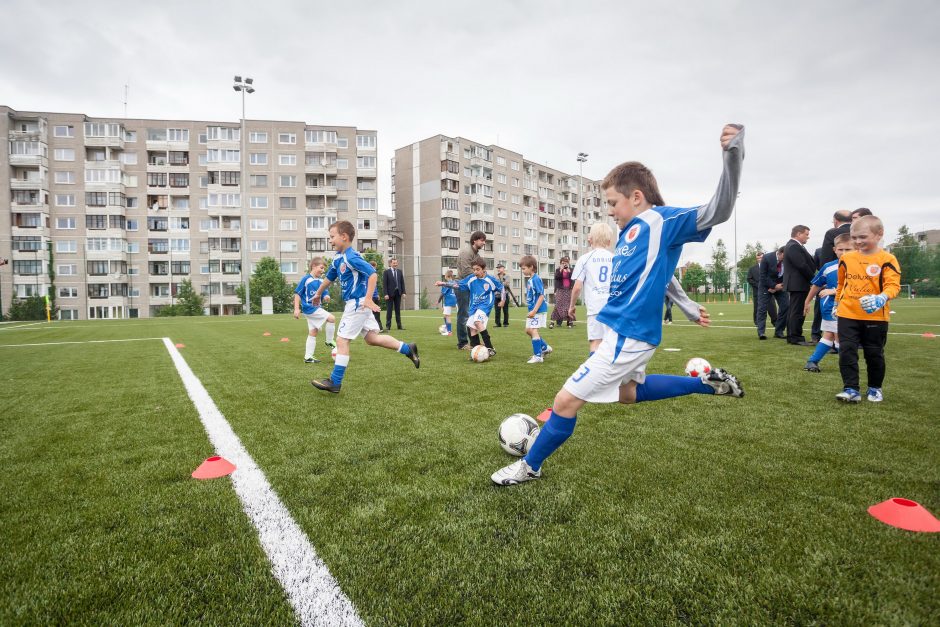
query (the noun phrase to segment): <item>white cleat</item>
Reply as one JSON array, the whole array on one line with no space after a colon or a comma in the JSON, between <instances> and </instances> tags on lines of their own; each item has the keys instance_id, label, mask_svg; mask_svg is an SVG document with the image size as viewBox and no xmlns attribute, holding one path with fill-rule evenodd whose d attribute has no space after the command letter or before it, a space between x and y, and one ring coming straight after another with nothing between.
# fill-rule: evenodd
<instances>
[{"instance_id":1,"label":"white cleat","mask_svg":"<svg viewBox=\"0 0 940 627\"><path fill-rule=\"evenodd\" d=\"M544 359L540 356L533 355L527 362L528 364L543 363Z\"/></svg>"},{"instance_id":2,"label":"white cleat","mask_svg":"<svg viewBox=\"0 0 940 627\"><path fill-rule=\"evenodd\" d=\"M717 368L708 373L701 375L701 381L714 389L716 395L730 395L734 397L743 397L744 393L743 388L737 378L724 370Z\"/></svg>"},{"instance_id":3,"label":"white cleat","mask_svg":"<svg viewBox=\"0 0 940 627\"><path fill-rule=\"evenodd\" d=\"M542 350L542 355L544 356L552 353L554 351L553 350L551 346L546 344L546 348Z\"/></svg>"},{"instance_id":4,"label":"white cleat","mask_svg":"<svg viewBox=\"0 0 940 627\"><path fill-rule=\"evenodd\" d=\"M491 477L494 484L502 486L509 486L524 482L540 478L542 474L541 470L537 471L532 470L523 458L495 472Z\"/></svg>"}]
</instances>

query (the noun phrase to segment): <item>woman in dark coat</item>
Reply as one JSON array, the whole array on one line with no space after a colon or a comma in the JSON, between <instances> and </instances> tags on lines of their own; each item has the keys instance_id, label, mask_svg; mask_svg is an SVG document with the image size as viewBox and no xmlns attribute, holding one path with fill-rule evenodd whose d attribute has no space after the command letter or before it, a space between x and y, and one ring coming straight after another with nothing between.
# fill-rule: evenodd
<instances>
[{"instance_id":1,"label":"woman in dark coat","mask_svg":"<svg viewBox=\"0 0 940 627\"><path fill-rule=\"evenodd\" d=\"M569 312L571 293L574 282L571 278L572 272L569 257L561 257L559 267L555 270L554 283L555 307L551 316L552 322L560 326L563 322L567 322L568 328L572 327L575 319L573 315L569 317Z\"/></svg>"}]
</instances>

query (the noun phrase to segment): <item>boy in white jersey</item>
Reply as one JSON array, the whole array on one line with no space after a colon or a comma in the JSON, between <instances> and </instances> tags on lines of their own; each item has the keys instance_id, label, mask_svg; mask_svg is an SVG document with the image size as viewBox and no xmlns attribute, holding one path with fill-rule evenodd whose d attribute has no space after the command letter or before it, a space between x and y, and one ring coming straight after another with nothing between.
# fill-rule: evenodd
<instances>
[{"instance_id":1,"label":"boy in white jersey","mask_svg":"<svg viewBox=\"0 0 940 627\"><path fill-rule=\"evenodd\" d=\"M591 355L596 351L602 340L605 327L597 321L597 315L607 303L609 292L610 273L612 261L612 254L609 249L614 237L613 229L606 222L595 222L591 227L588 237L588 242L592 250L578 259L571 277L575 281L572 293L569 315L572 319L575 314L575 308L578 298L583 292L587 315L587 331Z\"/></svg>"},{"instance_id":2,"label":"boy in white jersey","mask_svg":"<svg viewBox=\"0 0 940 627\"><path fill-rule=\"evenodd\" d=\"M662 336L661 309L667 285L670 281L685 242L704 241L713 226L729 220L733 210L743 159L743 126L726 124L721 133L724 167L716 195L705 205L689 208L666 207L653 174L639 162L628 162L614 168L602 182L611 214L621 230L611 267L609 300L596 319L608 327L597 350L567 381L555 398L551 415L525 457L493 474L491 480L498 485L508 486L542 477L541 464L573 433L578 410L589 402L618 402L626 404L657 400L691 394L721 394L743 397L743 390L735 377L718 368L700 378L663 375L646 375L646 366Z\"/></svg>"},{"instance_id":3,"label":"boy in white jersey","mask_svg":"<svg viewBox=\"0 0 940 627\"><path fill-rule=\"evenodd\" d=\"M312 386L322 390L338 394L350 360L349 351L350 341L361 335L367 344L395 350L410 359L417 369L420 365L417 344L401 342L388 335L381 335L373 313L382 309L373 301L377 278L375 270L352 246L355 235L355 227L346 220L331 224L329 231L330 241L337 253L324 279L311 300L312 304L319 305L323 293L333 281L340 279L345 307L337 336L337 355L331 376L325 379L311 381Z\"/></svg>"},{"instance_id":4,"label":"boy in white jersey","mask_svg":"<svg viewBox=\"0 0 940 627\"><path fill-rule=\"evenodd\" d=\"M306 342L304 363L320 363L314 356L318 331L326 323L326 347L335 348L334 338L335 324L334 316L321 307L313 305L310 301L322 282L321 277L325 268L325 260L321 257L315 257L309 262L308 272L298 283L295 289L294 300L294 318L298 320L302 312L308 324L308 336ZM323 298L324 303L329 301L328 295Z\"/></svg>"}]
</instances>

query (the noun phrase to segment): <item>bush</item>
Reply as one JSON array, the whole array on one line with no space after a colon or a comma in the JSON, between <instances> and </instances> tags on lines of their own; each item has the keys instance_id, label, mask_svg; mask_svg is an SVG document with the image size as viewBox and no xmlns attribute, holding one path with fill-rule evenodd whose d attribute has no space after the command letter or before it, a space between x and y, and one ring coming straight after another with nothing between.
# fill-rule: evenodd
<instances>
[{"instance_id":1,"label":"bush","mask_svg":"<svg viewBox=\"0 0 940 627\"><path fill-rule=\"evenodd\" d=\"M46 312L45 301L43 297L34 295L23 299L14 299L6 318L12 321L46 320ZM52 316L56 316L58 311L52 310Z\"/></svg>"}]
</instances>

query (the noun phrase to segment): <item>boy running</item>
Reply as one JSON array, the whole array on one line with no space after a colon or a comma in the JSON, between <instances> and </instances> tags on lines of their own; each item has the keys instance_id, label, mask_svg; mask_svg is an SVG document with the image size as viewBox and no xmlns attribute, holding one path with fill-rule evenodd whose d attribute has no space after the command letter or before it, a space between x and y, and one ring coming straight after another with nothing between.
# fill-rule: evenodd
<instances>
[{"instance_id":1,"label":"boy running","mask_svg":"<svg viewBox=\"0 0 940 627\"><path fill-rule=\"evenodd\" d=\"M838 258L823 265L812 279L811 287L804 304L804 316L807 314L816 296L820 297L821 330L823 335L803 370L816 373L820 372L819 363L833 347L838 351L840 346L837 331L837 322L833 312L838 282L838 263L844 254L853 250L850 233L842 233L834 238L834 252Z\"/></svg>"},{"instance_id":2,"label":"boy running","mask_svg":"<svg viewBox=\"0 0 940 627\"><path fill-rule=\"evenodd\" d=\"M300 281L295 289L294 300L294 318L298 319L302 312L307 321L308 329L304 359L304 363L321 363L314 357L318 332L321 327L326 323L326 346L332 349L336 346L334 342L335 320L334 316L319 306L311 304L311 300L322 282L321 277L325 268L325 260L321 257L315 257L309 263L308 272ZM328 295L323 298L324 303L329 301Z\"/></svg>"}]
</instances>

